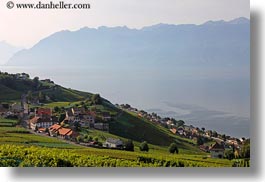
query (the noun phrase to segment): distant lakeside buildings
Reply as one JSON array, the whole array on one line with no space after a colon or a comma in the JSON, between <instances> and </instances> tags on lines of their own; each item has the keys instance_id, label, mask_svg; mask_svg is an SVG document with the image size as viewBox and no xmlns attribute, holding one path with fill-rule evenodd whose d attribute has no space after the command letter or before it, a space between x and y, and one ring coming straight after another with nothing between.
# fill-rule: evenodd
<instances>
[{"instance_id":1,"label":"distant lakeside buildings","mask_svg":"<svg viewBox=\"0 0 265 182\"><path fill-rule=\"evenodd\" d=\"M52 108L46 108L38 107L34 109L29 109L27 114L29 119L27 121L29 128L40 133L47 133L51 136L67 140L75 140L79 136L78 131L78 127L84 128L95 129L109 132L109 122L113 119L110 113L97 110L94 111L88 110L82 107L73 107L65 109L65 117L60 122L58 116L54 115ZM212 158L223 158L224 154L225 148L232 148L235 150L240 150L242 143L244 143L244 138L239 139L219 134L217 132L209 130L205 130L205 128L200 128L192 126L193 125L188 126L181 120L177 121L172 118L162 118L154 113L150 114L144 111L133 108L129 104L123 105L116 105L116 107L128 112L136 113L138 117L146 119L155 124L158 124L169 129L169 131L176 135L193 140L193 141L198 143L198 140L212 140L216 142L210 146L206 146L202 143L199 147L203 152L209 152ZM0 113L2 117L16 116L18 118L23 118L24 112L23 104L19 103L12 104L0 104ZM107 148L115 148L120 149L123 143L120 139L107 138L103 146ZM98 122L98 117L104 122Z\"/></svg>"}]
</instances>

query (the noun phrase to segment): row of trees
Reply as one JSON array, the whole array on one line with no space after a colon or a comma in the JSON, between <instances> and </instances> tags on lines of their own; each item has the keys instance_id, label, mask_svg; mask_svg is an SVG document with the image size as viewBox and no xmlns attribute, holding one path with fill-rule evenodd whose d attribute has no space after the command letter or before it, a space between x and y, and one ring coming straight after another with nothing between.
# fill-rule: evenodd
<instances>
[{"instance_id":1,"label":"row of trees","mask_svg":"<svg viewBox=\"0 0 265 182\"><path fill-rule=\"evenodd\" d=\"M240 151L235 149L234 145L231 150L226 150L225 153L224 157L230 160L235 159L241 158L245 159L249 159L250 157L250 139L246 139L248 140L245 140Z\"/></svg>"},{"instance_id":2,"label":"row of trees","mask_svg":"<svg viewBox=\"0 0 265 182\"><path fill-rule=\"evenodd\" d=\"M169 152L173 154L176 153L177 155L179 151L176 143L174 142L172 143L171 143L168 149ZM124 149L128 151L134 151L134 145L132 140L127 140L129 141L125 142L125 147ZM147 142L145 141L143 142L139 145L140 152L141 151L148 152L149 150L149 146Z\"/></svg>"}]
</instances>

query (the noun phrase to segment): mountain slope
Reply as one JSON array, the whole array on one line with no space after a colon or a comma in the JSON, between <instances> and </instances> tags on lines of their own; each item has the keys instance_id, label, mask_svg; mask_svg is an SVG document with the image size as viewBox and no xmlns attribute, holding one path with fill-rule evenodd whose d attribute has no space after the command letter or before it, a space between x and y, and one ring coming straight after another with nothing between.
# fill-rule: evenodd
<instances>
[{"instance_id":1,"label":"mountain slope","mask_svg":"<svg viewBox=\"0 0 265 182\"><path fill-rule=\"evenodd\" d=\"M33 95L34 96L38 95L41 91L41 93L46 95L47 96L52 100L50 101L69 101L67 102L83 100L92 95L89 93L74 90L65 88L55 84L49 80L38 80L38 82L35 81L27 76L25 78L21 78L21 74L12 74L4 73L0 72L0 101L2 101L19 100L23 94L27 94L30 91Z\"/></svg>"},{"instance_id":2,"label":"mountain slope","mask_svg":"<svg viewBox=\"0 0 265 182\"><path fill-rule=\"evenodd\" d=\"M9 44L4 41L0 41L0 65L7 63L9 59L13 56L13 54L20 50L21 50L21 48L13 46Z\"/></svg>"},{"instance_id":3,"label":"mountain slope","mask_svg":"<svg viewBox=\"0 0 265 182\"><path fill-rule=\"evenodd\" d=\"M159 66L175 66L204 67L232 67L239 67L249 66L249 47L250 28L249 20L245 18L239 18L228 22L222 21L215 22L211 21L201 25L176 25L160 24L143 28L138 30L125 27L116 27L112 28L106 27L99 27L98 29L90 28L83 28L77 31L64 31L58 32L42 40L30 49L21 51L14 55L9 61L8 65L21 65L26 66L33 65L45 67L50 64L55 65L61 65L74 66L78 65L85 66L101 66L110 67L123 66L134 67L138 66L149 67L154 65Z\"/></svg>"},{"instance_id":4,"label":"mountain slope","mask_svg":"<svg viewBox=\"0 0 265 182\"><path fill-rule=\"evenodd\" d=\"M146 141L151 144L166 147L168 147L171 142L175 141L178 145L180 149L191 151L191 150L195 153L200 151L185 140L172 134L167 130L161 126L138 116L137 114L121 110L105 99L101 98L103 102L99 105L89 106L90 107L94 107L101 108L102 111L107 111L111 113L117 113L113 120L109 122L110 126L109 133L118 138L120 137L135 140L133 141L141 142ZM70 102L80 101L84 101L88 98L91 98L92 94L90 93L78 91L77 90L67 89L59 85L54 84L51 80L44 80L30 79L27 74L23 74L24 76L22 79L22 74L15 74L1 73L0 71L0 102L10 102L16 100L20 100L21 96L26 93L31 92L33 96L37 96L40 92L50 97L50 101L45 103L51 103L56 107L56 100L61 102L65 101Z\"/></svg>"}]
</instances>

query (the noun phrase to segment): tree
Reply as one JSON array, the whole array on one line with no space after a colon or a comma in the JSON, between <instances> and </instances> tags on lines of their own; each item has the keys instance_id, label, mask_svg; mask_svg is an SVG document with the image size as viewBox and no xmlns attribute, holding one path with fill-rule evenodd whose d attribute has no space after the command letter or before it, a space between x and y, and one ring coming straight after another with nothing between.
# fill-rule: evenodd
<instances>
[{"instance_id":1,"label":"tree","mask_svg":"<svg viewBox=\"0 0 265 182\"><path fill-rule=\"evenodd\" d=\"M33 85L35 89L37 89L39 85L39 77L34 77L33 80Z\"/></svg>"},{"instance_id":2,"label":"tree","mask_svg":"<svg viewBox=\"0 0 265 182\"><path fill-rule=\"evenodd\" d=\"M219 134L215 131L213 131L212 134L213 137L217 137L218 135Z\"/></svg>"},{"instance_id":3,"label":"tree","mask_svg":"<svg viewBox=\"0 0 265 182\"><path fill-rule=\"evenodd\" d=\"M224 141L226 141L226 135L224 134L221 136Z\"/></svg>"},{"instance_id":4,"label":"tree","mask_svg":"<svg viewBox=\"0 0 265 182\"><path fill-rule=\"evenodd\" d=\"M78 143L82 141L83 139L80 135L76 137L76 140Z\"/></svg>"},{"instance_id":5,"label":"tree","mask_svg":"<svg viewBox=\"0 0 265 182\"><path fill-rule=\"evenodd\" d=\"M61 122L65 119L66 115L67 114L60 114L59 118L59 122Z\"/></svg>"},{"instance_id":6,"label":"tree","mask_svg":"<svg viewBox=\"0 0 265 182\"><path fill-rule=\"evenodd\" d=\"M62 106L60 109L61 111L65 112L65 107Z\"/></svg>"},{"instance_id":7,"label":"tree","mask_svg":"<svg viewBox=\"0 0 265 182\"><path fill-rule=\"evenodd\" d=\"M145 141L141 143L139 147L140 151L144 151L148 152L149 151L149 147L147 142Z\"/></svg>"},{"instance_id":8,"label":"tree","mask_svg":"<svg viewBox=\"0 0 265 182\"><path fill-rule=\"evenodd\" d=\"M249 139L245 140L245 141L242 147L241 156L243 158L250 158L250 139Z\"/></svg>"},{"instance_id":9,"label":"tree","mask_svg":"<svg viewBox=\"0 0 265 182\"><path fill-rule=\"evenodd\" d=\"M91 99L92 103L92 104L97 105L101 104L101 98L99 94L94 94Z\"/></svg>"},{"instance_id":10,"label":"tree","mask_svg":"<svg viewBox=\"0 0 265 182\"><path fill-rule=\"evenodd\" d=\"M197 139L197 145L200 146L198 145L203 145L204 143L204 141L202 137L200 136L198 136Z\"/></svg>"},{"instance_id":11,"label":"tree","mask_svg":"<svg viewBox=\"0 0 265 182\"><path fill-rule=\"evenodd\" d=\"M75 122L74 124L76 132L77 131L79 131L81 126L79 122Z\"/></svg>"},{"instance_id":12,"label":"tree","mask_svg":"<svg viewBox=\"0 0 265 182\"><path fill-rule=\"evenodd\" d=\"M98 142L98 137L96 135L93 139L94 142Z\"/></svg>"},{"instance_id":13,"label":"tree","mask_svg":"<svg viewBox=\"0 0 265 182\"><path fill-rule=\"evenodd\" d=\"M20 74L24 76L28 79L30 78L29 74L24 73Z\"/></svg>"},{"instance_id":14,"label":"tree","mask_svg":"<svg viewBox=\"0 0 265 182\"><path fill-rule=\"evenodd\" d=\"M84 137L86 139L88 139L89 135L87 134L85 134Z\"/></svg>"},{"instance_id":15,"label":"tree","mask_svg":"<svg viewBox=\"0 0 265 182\"><path fill-rule=\"evenodd\" d=\"M45 102L45 100L46 98L44 94L40 91L38 95L38 97L41 102Z\"/></svg>"},{"instance_id":16,"label":"tree","mask_svg":"<svg viewBox=\"0 0 265 182\"><path fill-rule=\"evenodd\" d=\"M30 91L28 91L27 96L28 102L32 102L31 101L33 97L32 92Z\"/></svg>"},{"instance_id":17,"label":"tree","mask_svg":"<svg viewBox=\"0 0 265 182\"><path fill-rule=\"evenodd\" d=\"M182 120L178 120L177 122L178 126L179 127L184 125L186 123Z\"/></svg>"},{"instance_id":18,"label":"tree","mask_svg":"<svg viewBox=\"0 0 265 182\"><path fill-rule=\"evenodd\" d=\"M177 144L175 143L171 143L168 150L170 150L168 151L172 154L176 153L177 155L179 151L178 150Z\"/></svg>"},{"instance_id":19,"label":"tree","mask_svg":"<svg viewBox=\"0 0 265 182\"><path fill-rule=\"evenodd\" d=\"M56 113L60 111L60 109L57 105L56 107L55 105L54 110Z\"/></svg>"},{"instance_id":20,"label":"tree","mask_svg":"<svg viewBox=\"0 0 265 182\"><path fill-rule=\"evenodd\" d=\"M208 134L211 138L212 134L212 130L209 130L205 132L208 133Z\"/></svg>"},{"instance_id":21,"label":"tree","mask_svg":"<svg viewBox=\"0 0 265 182\"><path fill-rule=\"evenodd\" d=\"M231 160L235 158L235 156L233 150L226 150L224 154L224 158Z\"/></svg>"},{"instance_id":22,"label":"tree","mask_svg":"<svg viewBox=\"0 0 265 182\"><path fill-rule=\"evenodd\" d=\"M133 140L129 140L125 142L125 150L128 151L134 151L134 145L132 141Z\"/></svg>"},{"instance_id":23,"label":"tree","mask_svg":"<svg viewBox=\"0 0 265 182\"><path fill-rule=\"evenodd\" d=\"M87 140L88 138L88 141L92 141L93 140L92 136L88 136Z\"/></svg>"}]
</instances>

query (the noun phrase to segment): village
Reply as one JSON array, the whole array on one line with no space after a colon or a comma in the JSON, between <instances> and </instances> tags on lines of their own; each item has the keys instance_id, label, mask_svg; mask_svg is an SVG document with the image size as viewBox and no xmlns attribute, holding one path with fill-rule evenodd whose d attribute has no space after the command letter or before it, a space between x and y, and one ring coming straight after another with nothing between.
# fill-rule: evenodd
<instances>
[{"instance_id":1,"label":"village","mask_svg":"<svg viewBox=\"0 0 265 182\"><path fill-rule=\"evenodd\" d=\"M54 137L88 147L119 149L124 149L124 142L118 138L108 138L103 142L99 142L97 138L86 138L86 136L81 136L79 132L81 128L84 128L109 132L109 122L115 119L110 113L97 110L93 111L83 107L72 107L65 109L65 113L61 116L56 115L54 109L42 107L28 108L28 105L23 98L21 103L5 104L0 104L0 111L1 117L10 118L16 118L22 121L21 124L26 128L30 129L32 132L49 137ZM127 104L120 105L116 104L117 108L124 112L131 112L135 114L139 117L147 120L155 124L160 125L168 129L171 133L180 137L189 139L193 142L192 144L198 146L200 150L209 153L211 158L224 158L226 150L232 151L235 157L239 154L243 144L246 139L244 138L237 138L219 134L215 131L205 130L205 128L201 128L185 125L185 122L181 120L178 121L173 118L162 118L155 113L150 114L142 110L134 108Z\"/></svg>"},{"instance_id":2,"label":"village","mask_svg":"<svg viewBox=\"0 0 265 182\"><path fill-rule=\"evenodd\" d=\"M128 104L115 105L125 111L136 113L140 117L144 118L152 122L160 125L170 130L174 134L184 138L190 139L195 142L202 151L210 153L212 158L224 158L225 152L226 150L233 151L235 157L238 156L246 139L243 137L239 139L235 137L227 136L224 134L220 134L215 131L209 130L204 129L206 128L201 128L195 127L191 125L185 125L185 122L182 120L178 120L178 121L173 118L166 117L162 118L155 113L147 113L146 111L140 110L132 107ZM207 143L210 144L211 145L207 145Z\"/></svg>"}]
</instances>

